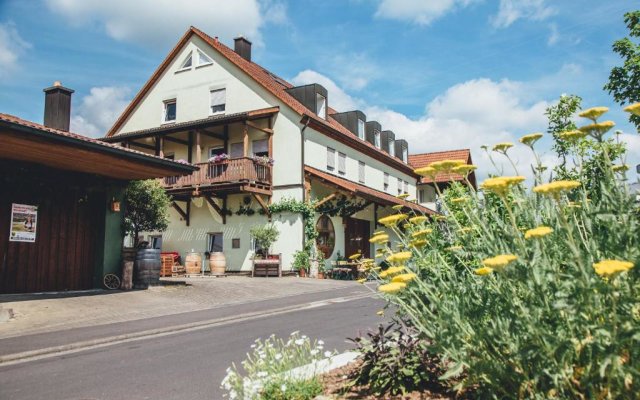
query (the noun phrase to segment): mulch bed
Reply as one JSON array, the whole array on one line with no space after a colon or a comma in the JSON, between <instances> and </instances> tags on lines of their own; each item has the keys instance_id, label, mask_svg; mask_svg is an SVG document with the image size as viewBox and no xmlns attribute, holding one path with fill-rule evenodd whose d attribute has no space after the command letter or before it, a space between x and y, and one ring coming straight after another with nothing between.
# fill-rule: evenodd
<instances>
[{"instance_id":1,"label":"mulch bed","mask_svg":"<svg viewBox=\"0 0 640 400\"><path fill-rule=\"evenodd\" d=\"M405 395L392 396L388 395L383 396L371 394L366 386L355 386L345 390L350 380L348 378L351 372L355 371L360 367L361 361L355 361L345 366L331 371L321 377L325 390L324 394L332 398L343 400L435 400L456 399L461 397L457 397L452 393L442 392L426 389L420 392L412 392Z\"/></svg>"}]
</instances>

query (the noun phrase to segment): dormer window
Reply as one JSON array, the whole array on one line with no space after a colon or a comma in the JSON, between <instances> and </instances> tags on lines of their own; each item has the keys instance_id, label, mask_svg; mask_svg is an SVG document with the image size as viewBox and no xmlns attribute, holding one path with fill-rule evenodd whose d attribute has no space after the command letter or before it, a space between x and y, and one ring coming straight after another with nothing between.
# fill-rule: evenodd
<instances>
[{"instance_id":1,"label":"dormer window","mask_svg":"<svg viewBox=\"0 0 640 400\"><path fill-rule=\"evenodd\" d=\"M358 123L357 127L358 137L363 140L365 139L365 121L361 119L358 119Z\"/></svg>"},{"instance_id":2,"label":"dormer window","mask_svg":"<svg viewBox=\"0 0 640 400\"><path fill-rule=\"evenodd\" d=\"M402 159L406 164L408 161L408 149L404 148L406 149L404 149L403 148Z\"/></svg>"},{"instance_id":3,"label":"dormer window","mask_svg":"<svg viewBox=\"0 0 640 400\"><path fill-rule=\"evenodd\" d=\"M390 156L394 157L395 155L395 144L393 140L390 140L389 143L389 152Z\"/></svg>"},{"instance_id":4,"label":"dormer window","mask_svg":"<svg viewBox=\"0 0 640 400\"><path fill-rule=\"evenodd\" d=\"M375 133L374 131L374 144L378 149L381 147L380 132L376 131Z\"/></svg>"},{"instance_id":5,"label":"dormer window","mask_svg":"<svg viewBox=\"0 0 640 400\"><path fill-rule=\"evenodd\" d=\"M193 64L192 53L193 52L189 52L188 56L185 58L180 67L178 71L187 70L191 68Z\"/></svg>"},{"instance_id":6,"label":"dormer window","mask_svg":"<svg viewBox=\"0 0 640 400\"><path fill-rule=\"evenodd\" d=\"M177 104L175 99L171 99L173 100L168 100L164 102L163 122L173 122L176 120Z\"/></svg>"},{"instance_id":7,"label":"dormer window","mask_svg":"<svg viewBox=\"0 0 640 400\"><path fill-rule=\"evenodd\" d=\"M197 67L202 66L209 65L213 63L213 60L203 52L202 51L198 49L197 52Z\"/></svg>"},{"instance_id":8,"label":"dormer window","mask_svg":"<svg viewBox=\"0 0 640 400\"><path fill-rule=\"evenodd\" d=\"M318 93L316 93L316 114L320 117L324 119L326 119L326 114L327 110L326 105L326 98L322 95Z\"/></svg>"}]
</instances>

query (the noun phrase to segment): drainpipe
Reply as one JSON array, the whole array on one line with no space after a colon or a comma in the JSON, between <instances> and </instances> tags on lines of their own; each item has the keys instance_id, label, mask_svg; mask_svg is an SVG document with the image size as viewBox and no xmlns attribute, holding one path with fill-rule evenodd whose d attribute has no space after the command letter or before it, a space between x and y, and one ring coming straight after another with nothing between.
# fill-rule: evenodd
<instances>
[{"instance_id":1,"label":"drainpipe","mask_svg":"<svg viewBox=\"0 0 640 400\"><path fill-rule=\"evenodd\" d=\"M301 185L303 190L302 195L302 201L304 202L306 201L305 174L305 131L310 121L310 117L306 114L304 117L304 124L301 130ZM303 223L302 248L303 250L306 244L306 240L304 228L304 220Z\"/></svg>"}]
</instances>

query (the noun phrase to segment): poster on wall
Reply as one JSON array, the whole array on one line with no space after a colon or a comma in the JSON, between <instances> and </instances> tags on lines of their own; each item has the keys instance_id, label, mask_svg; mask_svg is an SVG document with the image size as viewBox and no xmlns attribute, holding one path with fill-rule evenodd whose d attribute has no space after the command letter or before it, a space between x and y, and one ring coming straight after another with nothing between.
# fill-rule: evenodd
<instances>
[{"instance_id":1,"label":"poster on wall","mask_svg":"<svg viewBox=\"0 0 640 400\"><path fill-rule=\"evenodd\" d=\"M12 204L11 224L11 228L9 240L15 242L35 242L36 238L37 216L37 206L32 205L16 204Z\"/></svg>"}]
</instances>

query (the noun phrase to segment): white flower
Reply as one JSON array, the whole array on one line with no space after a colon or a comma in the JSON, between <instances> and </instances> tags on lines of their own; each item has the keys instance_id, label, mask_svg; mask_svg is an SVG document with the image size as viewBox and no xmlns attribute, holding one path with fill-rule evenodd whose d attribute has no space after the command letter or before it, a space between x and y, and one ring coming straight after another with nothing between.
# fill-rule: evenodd
<instances>
[{"instance_id":1,"label":"white flower","mask_svg":"<svg viewBox=\"0 0 640 400\"><path fill-rule=\"evenodd\" d=\"M307 339L307 336L306 335L302 335L301 338L303 339Z\"/></svg>"},{"instance_id":2,"label":"white flower","mask_svg":"<svg viewBox=\"0 0 640 400\"><path fill-rule=\"evenodd\" d=\"M232 399L236 399L237 397L237 392L235 390L231 390L229 393L229 398Z\"/></svg>"},{"instance_id":3,"label":"white flower","mask_svg":"<svg viewBox=\"0 0 640 400\"><path fill-rule=\"evenodd\" d=\"M250 346L252 349L256 348L256 344L255 343Z\"/></svg>"},{"instance_id":4,"label":"white flower","mask_svg":"<svg viewBox=\"0 0 640 400\"><path fill-rule=\"evenodd\" d=\"M322 340L318 340L317 343L319 345L323 345L326 343Z\"/></svg>"},{"instance_id":5,"label":"white flower","mask_svg":"<svg viewBox=\"0 0 640 400\"><path fill-rule=\"evenodd\" d=\"M304 344L304 340L302 339L296 339L294 343L299 346Z\"/></svg>"},{"instance_id":6,"label":"white flower","mask_svg":"<svg viewBox=\"0 0 640 400\"><path fill-rule=\"evenodd\" d=\"M282 392L286 392L287 388L286 384L282 384L280 388Z\"/></svg>"},{"instance_id":7,"label":"white flower","mask_svg":"<svg viewBox=\"0 0 640 400\"><path fill-rule=\"evenodd\" d=\"M320 345L319 344L316 348L320 350L321 350L325 347L321 345Z\"/></svg>"},{"instance_id":8,"label":"white flower","mask_svg":"<svg viewBox=\"0 0 640 400\"><path fill-rule=\"evenodd\" d=\"M311 355L315 355L319 353L319 350L315 349L311 350L310 353Z\"/></svg>"},{"instance_id":9,"label":"white flower","mask_svg":"<svg viewBox=\"0 0 640 400\"><path fill-rule=\"evenodd\" d=\"M263 378L267 376L268 376L267 372L263 371L259 371L257 374L257 375L259 378Z\"/></svg>"},{"instance_id":10,"label":"white flower","mask_svg":"<svg viewBox=\"0 0 640 400\"><path fill-rule=\"evenodd\" d=\"M282 359L283 355L282 357L282 354L278 353L275 355L275 360L279 360Z\"/></svg>"},{"instance_id":11,"label":"white flower","mask_svg":"<svg viewBox=\"0 0 640 400\"><path fill-rule=\"evenodd\" d=\"M329 351L325 351L324 354L324 356L328 358L329 357L331 357L332 353Z\"/></svg>"},{"instance_id":12,"label":"white flower","mask_svg":"<svg viewBox=\"0 0 640 400\"><path fill-rule=\"evenodd\" d=\"M291 333L290 336L295 336L300 333L299 332L299 331L295 331Z\"/></svg>"}]
</instances>

